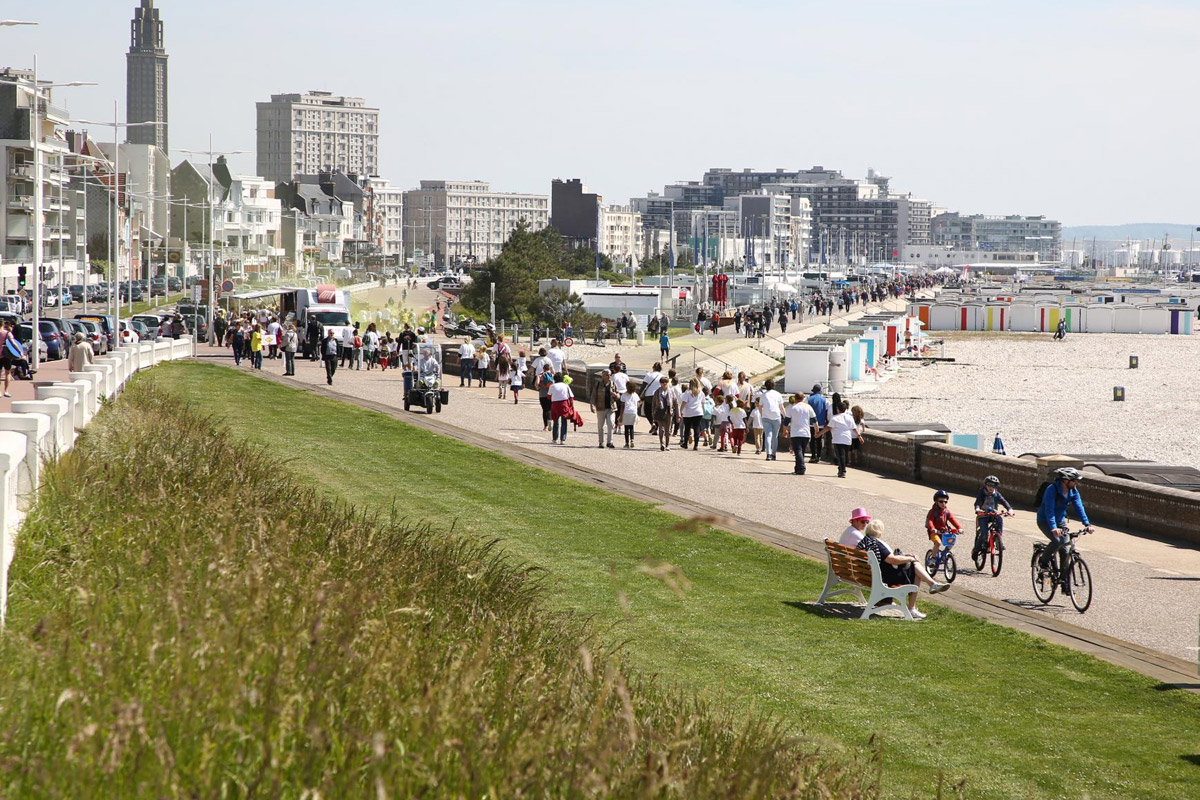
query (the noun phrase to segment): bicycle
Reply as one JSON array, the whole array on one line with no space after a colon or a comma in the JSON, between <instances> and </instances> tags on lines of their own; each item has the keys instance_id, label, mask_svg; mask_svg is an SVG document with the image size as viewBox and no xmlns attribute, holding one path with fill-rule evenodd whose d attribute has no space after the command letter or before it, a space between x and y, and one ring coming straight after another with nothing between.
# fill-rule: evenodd
<instances>
[{"instance_id":1,"label":"bicycle","mask_svg":"<svg viewBox=\"0 0 1200 800\"><path fill-rule=\"evenodd\" d=\"M939 569L943 570L946 583L953 583L957 575L957 564L952 551L957 539L958 533L950 531L941 531L942 547L936 558L932 549L927 550L925 557L925 567L931 577L935 577Z\"/></svg>"},{"instance_id":2,"label":"bicycle","mask_svg":"<svg viewBox=\"0 0 1200 800\"><path fill-rule=\"evenodd\" d=\"M1067 554L1066 558L1068 567L1070 600L1075 609L1080 613L1084 613L1089 607L1092 599L1092 587L1089 568L1076 549L1075 540L1089 531L1076 532L1065 529L1069 539L1063 548ZM1039 563L1044 552L1049 547L1049 542L1036 542L1034 546L1031 564L1031 571L1034 594L1043 605L1048 604L1054 597L1062 582L1058 553L1054 556L1048 569L1042 568Z\"/></svg>"},{"instance_id":3,"label":"bicycle","mask_svg":"<svg viewBox=\"0 0 1200 800\"><path fill-rule=\"evenodd\" d=\"M973 554L973 560L977 571L982 572L986 564L990 561L991 574L995 577L999 575L1002 569L1004 549L1002 535L999 524L1000 517L1013 515L1009 512L987 511L979 511L976 515L981 518L988 517L984 522L988 529L985 549Z\"/></svg>"}]
</instances>

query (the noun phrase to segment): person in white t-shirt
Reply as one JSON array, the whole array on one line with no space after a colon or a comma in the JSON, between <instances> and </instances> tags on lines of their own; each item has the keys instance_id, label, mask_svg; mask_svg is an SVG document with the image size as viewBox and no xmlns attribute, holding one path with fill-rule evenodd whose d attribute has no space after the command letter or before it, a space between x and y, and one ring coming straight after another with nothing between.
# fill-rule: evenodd
<instances>
[{"instance_id":1,"label":"person in white t-shirt","mask_svg":"<svg viewBox=\"0 0 1200 800\"><path fill-rule=\"evenodd\" d=\"M531 374L538 377L544 370L545 364L551 364L551 372L554 372L551 361L547 356L547 351L545 347L539 347L538 354L533 360L531 366Z\"/></svg>"},{"instance_id":2,"label":"person in white t-shirt","mask_svg":"<svg viewBox=\"0 0 1200 800\"><path fill-rule=\"evenodd\" d=\"M569 384L565 383L561 373L556 373L554 377L555 381L549 390L548 395L551 401L552 435L552 441L557 444L565 445L568 425L574 414L574 410L572 402L573 394Z\"/></svg>"},{"instance_id":3,"label":"person in white t-shirt","mask_svg":"<svg viewBox=\"0 0 1200 800\"><path fill-rule=\"evenodd\" d=\"M844 478L846 474L847 457L854 439L858 437L858 425L849 409L849 404L843 401L822 432L827 431L831 432L839 478Z\"/></svg>"},{"instance_id":4,"label":"person in white t-shirt","mask_svg":"<svg viewBox=\"0 0 1200 800\"><path fill-rule=\"evenodd\" d=\"M849 522L849 526L844 530L839 539L839 544L851 547L856 547L863 538L863 531L867 524L872 520L864 507L858 507L853 510Z\"/></svg>"},{"instance_id":5,"label":"person in white t-shirt","mask_svg":"<svg viewBox=\"0 0 1200 800\"><path fill-rule=\"evenodd\" d=\"M626 393L628 382L628 376L623 369L612 371L611 380L614 390L618 395L622 395Z\"/></svg>"},{"instance_id":6,"label":"person in white t-shirt","mask_svg":"<svg viewBox=\"0 0 1200 800\"><path fill-rule=\"evenodd\" d=\"M683 429L680 447L686 449L691 441L693 451L698 449L700 434L700 423L703 418L703 402L705 398L698 379L694 379L689 382L687 390L682 394L682 406Z\"/></svg>"},{"instance_id":7,"label":"person in white t-shirt","mask_svg":"<svg viewBox=\"0 0 1200 800\"><path fill-rule=\"evenodd\" d=\"M729 417L731 408L732 398L724 394L720 394L715 399L716 401L712 421L714 427L713 446L717 448L717 452L725 452L727 448L727 442L729 438L730 421Z\"/></svg>"},{"instance_id":8,"label":"person in white t-shirt","mask_svg":"<svg viewBox=\"0 0 1200 800\"><path fill-rule=\"evenodd\" d=\"M776 460L779 433L782 422L783 396L774 389L774 379L768 379L764 384L764 389L758 394L757 403L760 411L764 433L763 449L766 454L766 460Z\"/></svg>"},{"instance_id":9,"label":"person in white t-shirt","mask_svg":"<svg viewBox=\"0 0 1200 800\"><path fill-rule=\"evenodd\" d=\"M654 417L654 407L652 401L659 389L662 378L661 370L662 366L661 362L656 362L650 371L643 377L641 394L643 401L643 412L651 424L650 432L653 436L657 431L657 427Z\"/></svg>"},{"instance_id":10,"label":"person in white t-shirt","mask_svg":"<svg viewBox=\"0 0 1200 800\"><path fill-rule=\"evenodd\" d=\"M626 389L619 397L621 412L621 421L623 428L625 441L624 448L633 448L635 433L634 428L643 399L635 392Z\"/></svg>"},{"instance_id":11,"label":"person in white t-shirt","mask_svg":"<svg viewBox=\"0 0 1200 800\"><path fill-rule=\"evenodd\" d=\"M475 358L475 349L473 343L468 339L459 347L460 367L460 387L464 385L464 380L467 387L471 387L474 376Z\"/></svg>"},{"instance_id":12,"label":"person in white t-shirt","mask_svg":"<svg viewBox=\"0 0 1200 800\"><path fill-rule=\"evenodd\" d=\"M748 414L745 404L731 396L730 403L729 419L731 443L731 449L733 453L740 456L745 439Z\"/></svg>"},{"instance_id":13,"label":"person in white t-shirt","mask_svg":"<svg viewBox=\"0 0 1200 800\"><path fill-rule=\"evenodd\" d=\"M791 448L795 458L794 474L804 475L806 471L805 453L815 430L815 411L805 402L803 393L792 394L792 402L788 410L788 424L791 441Z\"/></svg>"},{"instance_id":14,"label":"person in white t-shirt","mask_svg":"<svg viewBox=\"0 0 1200 800\"><path fill-rule=\"evenodd\" d=\"M557 339L551 339L551 349L546 353L546 357L550 359L552 370L556 375L563 373L563 368L566 361L566 355L564 350L559 347L559 343Z\"/></svg>"},{"instance_id":15,"label":"person in white t-shirt","mask_svg":"<svg viewBox=\"0 0 1200 800\"><path fill-rule=\"evenodd\" d=\"M698 367L695 372L695 376L702 387L708 388L711 393L712 387L712 383L710 379L706 377L706 370L702 367Z\"/></svg>"}]
</instances>

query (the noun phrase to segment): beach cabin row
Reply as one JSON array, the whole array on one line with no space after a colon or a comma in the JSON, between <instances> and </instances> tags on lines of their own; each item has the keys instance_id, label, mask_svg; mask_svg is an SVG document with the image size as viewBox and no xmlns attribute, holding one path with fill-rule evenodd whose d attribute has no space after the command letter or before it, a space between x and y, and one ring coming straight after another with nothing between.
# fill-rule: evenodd
<instances>
[{"instance_id":1,"label":"beach cabin row","mask_svg":"<svg viewBox=\"0 0 1200 800\"><path fill-rule=\"evenodd\" d=\"M1055 332L1060 321L1064 322L1068 331L1074 333L1126 333L1191 335L1193 331L1193 312L1183 304L1139 305L1121 303L995 302L976 302L954 303L931 301L910 303L909 313L917 318L928 331L982 331Z\"/></svg>"}]
</instances>

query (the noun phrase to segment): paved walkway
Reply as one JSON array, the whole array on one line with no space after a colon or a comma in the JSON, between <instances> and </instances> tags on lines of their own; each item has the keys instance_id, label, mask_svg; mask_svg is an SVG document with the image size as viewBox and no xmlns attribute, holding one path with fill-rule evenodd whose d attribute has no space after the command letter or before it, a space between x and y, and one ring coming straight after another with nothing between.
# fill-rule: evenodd
<instances>
[{"instance_id":1,"label":"paved walkway","mask_svg":"<svg viewBox=\"0 0 1200 800\"><path fill-rule=\"evenodd\" d=\"M640 422L637 450L599 449L586 404L580 408L590 425L569 435L567 447L553 446L541 428L540 409L531 391L519 405L497 400L494 389L460 389L451 375L451 403L435 417L397 412L401 418L657 503L681 514L712 513L728 520L729 529L796 552L820 557L821 540L841 533L850 509L862 504L887 525L886 540L905 551L924 553L923 517L931 502L932 488L855 470L840 481L830 465L809 465L808 476L794 476L786 455L771 463L747 453L740 457L708 451L660 453ZM1092 608L1082 616L1057 596L1047 608L1037 604L1030 587L1029 562L1033 542L1041 539L1029 510L1007 523L1008 557L1001 577L975 573L969 563L969 539L959 546L960 574L953 590L935 601L1093 653L1173 684L1196 683L1196 610L1200 605L1200 552L1183 544L1152 540L1105 528L1082 542L1096 584ZM381 410L398 410L402 384L400 373L339 370L330 393ZM299 361L296 379L280 379L326 393L321 365ZM952 494L951 509L969 519L973 497ZM282 364L268 361L266 370L278 374ZM228 351L209 351L209 356L224 360Z\"/></svg>"},{"instance_id":2,"label":"paved walkway","mask_svg":"<svg viewBox=\"0 0 1200 800\"><path fill-rule=\"evenodd\" d=\"M9 390L11 398L0 397L0 413L6 413L11 411L13 402L35 400L34 382L44 382L65 381L69 380L68 360L64 359L40 363L38 371L32 380L23 381L11 380Z\"/></svg>"}]
</instances>

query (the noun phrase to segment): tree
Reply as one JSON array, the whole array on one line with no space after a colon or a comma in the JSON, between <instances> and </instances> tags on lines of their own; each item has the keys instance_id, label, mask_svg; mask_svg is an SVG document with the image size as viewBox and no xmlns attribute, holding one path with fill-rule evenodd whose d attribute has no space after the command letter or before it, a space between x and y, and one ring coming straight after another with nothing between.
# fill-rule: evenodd
<instances>
[{"instance_id":1,"label":"tree","mask_svg":"<svg viewBox=\"0 0 1200 800\"><path fill-rule=\"evenodd\" d=\"M106 232L97 232L87 239L87 254L92 261L101 260L107 260L111 254L109 251L109 239Z\"/></svg>"},{"instance_id":2,"label":"tree","mask_svg":"<svg viewBox=\"0 0 1200 800\"><path fill-rule=\"evenodd\" d=\"M558 266L545 237L539 232L532 232L523 220L517 226L503 246L500 255L488 261L482 269L476 271L472 282L463 290L462 301L467 308L485 314L489 312L491 285L495 286L496 313L498 317L519 322L528 318L538 297L538 280L555 277Z\"/></svg>"}]
</instances>

